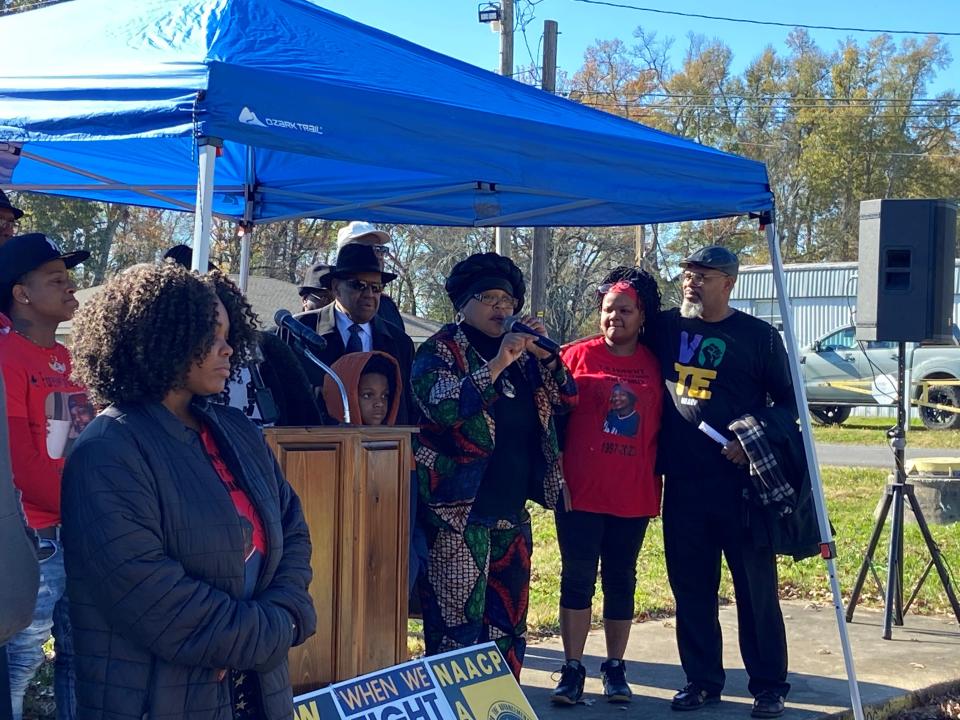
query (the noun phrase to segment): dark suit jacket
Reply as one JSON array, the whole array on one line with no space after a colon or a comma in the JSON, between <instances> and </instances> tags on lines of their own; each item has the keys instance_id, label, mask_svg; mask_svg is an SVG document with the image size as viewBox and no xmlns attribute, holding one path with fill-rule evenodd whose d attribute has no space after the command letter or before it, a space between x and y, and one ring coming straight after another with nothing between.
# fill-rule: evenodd
<instances>
[{"instance_id":1,"label":"dark suit jacket","mask_svg":"<svg viewBox=\"0 0 960 720\"><path fill-rule=\"evenodd\" d=\"M306 426L326 424L325 416L321 413L311 392L312 388L299 360L299 356L282 340L273 332L262 332L260 336L260 349L264 360L259 365L264 383L271 391L278 413L277 426Z\"/></svg>"},{"instance_id":2,"label":"dark suit jacket","mask_svg":"<svg viewBox=\"0 0 960 720\"><path fill-rule=\"evenodd\" d=\"M410 381L414 348L412 340L397 326L377 316L370 320L373 340L372 349L384 352L392 356L398 363L404 384L403 393L397 419L397 425L407 425L416 424L418 415L413 399ZM326 340L326 349L318 355L319 359L329 366L347 352L342 337L336 326L334 310L335 304L332 303L321 309L297 314L295 318L309 327ZM325 373L308 359L298 354L309 379L314 388L316 398L325 416L328 415L322 397L322 389Z\"/></svg>"},{"instance_id":3,"label":"dark suit jacket","mask_svg":"<svg viewBox=\"0 0 960 720\"><path fill-rule=\"evenodd\" d=\"M382 294L380 298L380 305L377 314L378 317L398 327L405 333L405 326L403 318L395 301L388 294Z\"/></svg>"}]
</instances>

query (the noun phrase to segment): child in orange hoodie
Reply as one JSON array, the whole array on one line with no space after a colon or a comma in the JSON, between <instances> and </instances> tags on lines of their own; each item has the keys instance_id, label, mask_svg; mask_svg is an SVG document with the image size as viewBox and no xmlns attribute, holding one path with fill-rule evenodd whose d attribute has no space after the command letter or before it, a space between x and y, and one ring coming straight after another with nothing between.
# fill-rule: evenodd
<instances>
[{"instance_id":1,"label":"child in orange hoodie","mask_svg":"<svg viewBox=\"0 0 960 720\"><path fill-rule=\"evenodd\" d=\"M345 354L332 364L331 369L340 377L346 392L352 424L373 425L392 425L396 422L403 385L398 363L391 355L378 351ZM409 589L412 600L416 598L413 589L421 568L426 566L427 551L425 534L417 523L417 484L412 482L410 497ZM330 418L340 423L344 422L343 401L335 381L328 375L324 378L323 397Z\"/></svg>"},{"instance_id":2,"label":"child in orange hoodie","mask_svg":"<svg viewBox=\"0 0 960 720\"><path fill-rule=\"evenodd\" d=\"M346 391L352 424L375 425L392 425L396 422L403 385L398 363L391 355L380 351L347 353L332 364L331 369L340 377ZM323 398L330 417L340 423L344 423L344 411L340 392L334 380L329 375L324 378Z\"/></svg>"}]
</instances>

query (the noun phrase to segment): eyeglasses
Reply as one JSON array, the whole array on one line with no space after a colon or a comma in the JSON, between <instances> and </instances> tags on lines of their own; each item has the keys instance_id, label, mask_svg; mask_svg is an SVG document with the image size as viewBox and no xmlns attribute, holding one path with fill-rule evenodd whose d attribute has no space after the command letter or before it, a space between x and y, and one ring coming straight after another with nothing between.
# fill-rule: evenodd
<instances>
[{"instance_id":1,"label":"eyeglasses","mask_svg":"<svg viewBox=\"0 0 960 720\"><path fill-rule=\"evenodd\" d=\"M9 229L15 233L19 230L20 226L20 221L15 219L0 219L0 229L4 230Z\"/></svg>"},{"instance_id":2,"label":"eyeglasses","mask_svg":"<svg viewBox=\"0 0 960 720\"><path fill-rule=\"evenodd\" d=\"M600 295L604 295L610 291L618 282L629 282L627 281L622 280L614 282L600 284L597 288L597 293Z\"/></svg>"},{"instance_id":3,"label":"eyeglasses","mask_svg":"<svg viewBox=\"0 0 960 720\"><path fill-rule=\"evenodd\" d=\"M704 285L705 281L712 278L718 278L729 277L728 275L721 273L710 274L686 271L681 274L682 282L696 286L700 286Z\"/></svg>"},{"instance_id":4,"label":"eyeglasses","mask_svg":"<svg viewBox=\"0 0 960 720\"><path fill-rule=\"evenodd\" d=\"M390 255L390 247L387 245L372 245L371 248L375 254L382 257Z\"/></svg>"},{"instance_id":5,"label":"eyeglasses","mask_svg":"<svg viewBox=\"0 0 960 720\"><path fill-rule=\"evenodd\" d=\"M382 283L371 283L355 279L349 279L345 282L350 288L362 294L368 290L374 295L378 295L382 293L384 287Z\"/></svg>"},{"instance_id":6,"label":"eyeglasses","mask_svg":"<svg viewBox=\"0 0 960 720\"><path fill-rule=\"evenodd\" d=\"M325 304L332 302L331 296L328 292L322 297L314 292L309 292L305 295L310 298L311 298L317 302Z\"/></svg>"},{"instance_id":7,"label":"eyeglasses","mask_svg":"<svg viewBox=\"0 0 960 720\"><path fill-rule=\"evenodd\" d=\"M482 304L486 306L494 308L499 307L507 307L511 309L515 309L520 305L518 300L509 295L496 295L488 293L479 293L471 296Z\"/></svg>"}]
</instances>

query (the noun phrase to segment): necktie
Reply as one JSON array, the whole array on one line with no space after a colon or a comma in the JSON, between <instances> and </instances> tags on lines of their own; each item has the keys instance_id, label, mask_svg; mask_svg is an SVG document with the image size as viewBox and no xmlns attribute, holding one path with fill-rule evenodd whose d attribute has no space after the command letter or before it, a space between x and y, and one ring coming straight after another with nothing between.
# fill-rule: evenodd
<instances>
[{"instance_id":1,"label":"necktie","mask_svg":"<svg viewBox=\"0 0 960 720\"><path fill-rule=\"evenodd\" d=\"M362 352L363 348L360 332L362 329L359 324L353 323L348 329L350 335L346 347L346 353Z\"/></svg>"}]
</instances>

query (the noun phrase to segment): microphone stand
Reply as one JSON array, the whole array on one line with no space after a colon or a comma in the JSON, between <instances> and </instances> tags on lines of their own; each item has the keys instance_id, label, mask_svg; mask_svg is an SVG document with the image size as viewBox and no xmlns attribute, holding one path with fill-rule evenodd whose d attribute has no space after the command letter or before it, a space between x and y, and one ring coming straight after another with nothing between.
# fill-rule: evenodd
<instances>
[{"instance_id":1,"label":"microphone stand","mask_svg":"<svg viewBox=\"0 0 960 720\"><path fill-rule=\"evenodd\" d=\"M318 358L305 344L301 343L303 354L332 378L338 387L343 405L344 413L344 420L345 424L351 424L351 419L349 405L346 391L341 379L332 369Z\"/></svg>"},{"instance_id":2,"label":"microphone stand","mask_svg":"<svg viewBox=\"0 0 960 720\"><path fill-rule=\"evenodd\" d=\"M349 405L346 391L342 381L336 373L326 364L317 357L307 344L282 327L278 327L278 332L283 334L279 336L286 341L288 345L293 345L295 349L317 366L332 378L336 384L339 390L344 410L344 424L351 424L351 419Z\"/></svg>"}]
</instances>

